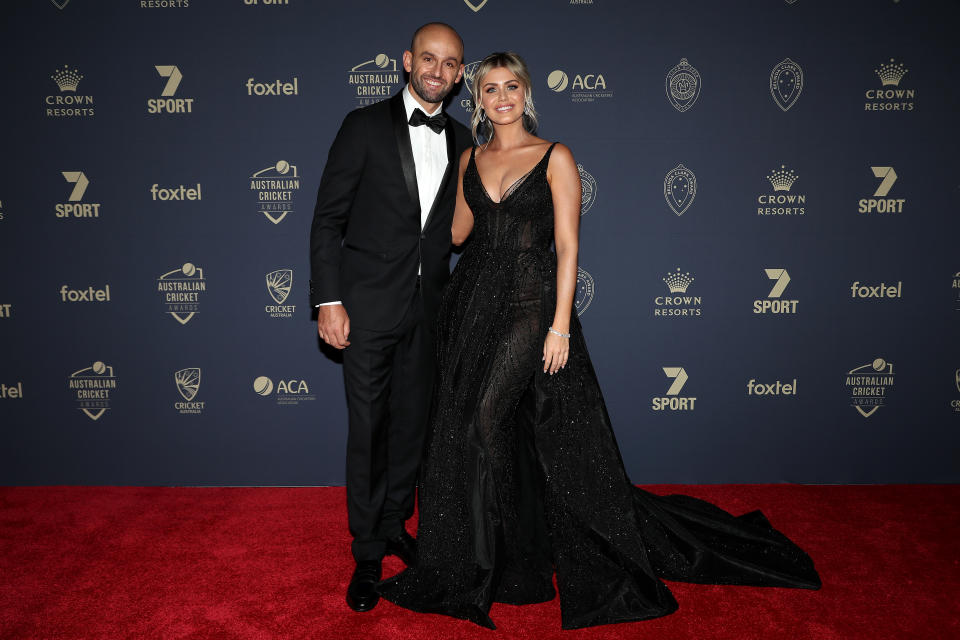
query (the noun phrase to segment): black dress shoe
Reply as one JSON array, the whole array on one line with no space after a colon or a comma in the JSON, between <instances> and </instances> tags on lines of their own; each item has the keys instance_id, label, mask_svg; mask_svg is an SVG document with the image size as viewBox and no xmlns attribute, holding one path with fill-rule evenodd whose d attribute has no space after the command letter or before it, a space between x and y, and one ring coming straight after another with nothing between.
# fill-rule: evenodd
<instances>
[{"instance_id":1,"label":"black dress shoe","mask_svg":"<svg viewBox=\"0 0 960 640\"><path fill-rule=\"evenodd\" d=\"M397 537L386 540L386 553L398 556L407 566L413 566L417 564L418 557L417 552L417 541L404 530Z\"/></svg>"},{"instance_id":2,"label":"black dress shoe","mask_svg":"<svg viewBox=\"0 0 960 640\"><path fill-rule=\"evenodd\" d=\"M364 612L373 609L379 601L379 595L375 588L376 583L381 579L381 560L369 560L367 561L358 561L347 591L346 600L351 609L355 611Z\"/></svg>"}]
</instances>

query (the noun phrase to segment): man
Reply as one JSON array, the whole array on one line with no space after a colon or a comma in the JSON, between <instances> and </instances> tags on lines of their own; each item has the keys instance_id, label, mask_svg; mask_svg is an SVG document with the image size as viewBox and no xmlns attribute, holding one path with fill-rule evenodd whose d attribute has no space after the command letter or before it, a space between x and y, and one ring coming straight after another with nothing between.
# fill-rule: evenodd
<instances>
[{"instance_id":1,"label":"man","mask_svg":"<svg viewBox=\"0 0 960 640\"><path fill-rule=\"evenodd\" d=\"M442 288L448 278L452 215L456 197L459 155L472 143L468 129L442 113L442 102L463 75L463 41L450 25L432 22L418 29L402 59L410 83L391 99L348 113L331 147L321 181L311 231L311 303L318 306L318 333L327 344L344 351L343 368L349 416L346 474L348 517L356 566L347 591L347 604L356 611L370 611L380 599L374 587L381 577L381 559L386 554L396 554L409 565L416 562L416 544L403 525L413 512L416 481L427 424L434 372L433 326Z\"/></svg>"}]
</instances>

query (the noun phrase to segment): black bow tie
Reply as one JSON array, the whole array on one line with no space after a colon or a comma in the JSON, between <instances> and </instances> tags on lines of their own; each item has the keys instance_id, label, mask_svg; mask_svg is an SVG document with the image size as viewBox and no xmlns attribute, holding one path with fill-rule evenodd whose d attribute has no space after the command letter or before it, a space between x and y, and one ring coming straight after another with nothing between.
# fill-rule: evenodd
<instances>
[{"instance_id":1,"label":"black bow tie","mask_svg":"<svg viewBox=\"0 0 960 640\"><path fill-rule=\"evenodd\" d=\"M409 124L414 127L423 125L427 125L433 131L438 134L442 132L447 122L447 115L442 111L435 115L428 117L421 109L416 108L410 118Z\"/></svg>"}]
</instances>

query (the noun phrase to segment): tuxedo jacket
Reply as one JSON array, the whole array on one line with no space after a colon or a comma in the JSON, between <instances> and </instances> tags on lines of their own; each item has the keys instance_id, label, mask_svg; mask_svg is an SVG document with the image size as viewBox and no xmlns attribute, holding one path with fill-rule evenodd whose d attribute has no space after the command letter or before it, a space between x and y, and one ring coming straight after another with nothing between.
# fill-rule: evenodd
<instances>
[{"instance_id":1,"label":"tuxedo jacket","mask_svg":"<svg viewBox=\"0 0 960 640\"><path fill-rule=\"evenodd\" d=\"M469 130L449 116L445 129L447 165L436 196L422 229L416 172L402 92L389 99L348 113L331 147L319 187L311 231L311 271L310 296L312 305L339 300L343 302L353 327L383 332L399 325L415 291L418 267L421 264L421 288L427 321L433 322L443 286L448 278L452 218L455 205L460 154L472 144Z\"/></svg>"}]
</instances>

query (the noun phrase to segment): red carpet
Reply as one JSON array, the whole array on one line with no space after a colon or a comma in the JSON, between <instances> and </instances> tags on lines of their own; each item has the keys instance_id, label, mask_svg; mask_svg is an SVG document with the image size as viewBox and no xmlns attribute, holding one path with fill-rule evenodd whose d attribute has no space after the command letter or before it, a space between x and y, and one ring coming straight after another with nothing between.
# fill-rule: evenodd
<instances>
[{"instance_id":1,"label":"red carpet","mask_svg":"<svg viewBox=\"0 0 960 640\"><path fill-rule=\"evenodd\" d=\"M684 493L707 499L736 514L760 507L774 525L810 552L825 583L820 591L668 583L681 606L677 613L656 620L561 632L558 601L526 607L496 605L491 613L497 632L435 615L414 614L383 601L374 611L360 615L349 610L343 598L352 567L342 488L167 488L45 487L0 488L0 638L274 639L435 638L547 638L754 639L960 639L957 598L960 594L960 485L817 486L775 485L645 486L655 493ZM398 559L387 558L387 575L401 569Z\"/></svg>"}]
</instances>

